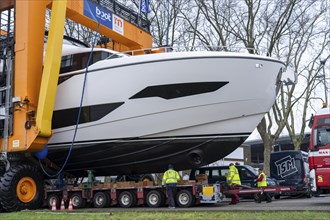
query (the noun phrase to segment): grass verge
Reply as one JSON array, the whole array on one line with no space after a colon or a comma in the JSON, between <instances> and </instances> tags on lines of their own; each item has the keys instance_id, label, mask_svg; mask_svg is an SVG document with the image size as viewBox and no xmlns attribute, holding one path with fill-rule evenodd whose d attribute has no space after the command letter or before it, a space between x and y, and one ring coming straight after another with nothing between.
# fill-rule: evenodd
<instances>
[{"instance_id":1,"label":"grass verge","mask_svg":"<svg viewBox=\"0 0 330 220\"><path fill-rule=\"evenodd\" d=\"M24 211L12 213L4 213L0 214L0 219L13 220L69 220L119 220L123 219L138 220L149 220L153 219L157 220L180 219L192 219L196 220L215 219L230 220L234 219L251 220L283 220L281 219L300 220L302 219L307 220L330 220L330 212L324 211L218 211L212 211L208 212L202 211L175 211L161 211L149 212L151 211L143 212L144 211L134 212L116 211L108 213L101 213L97 212L93 213L79 212L72 212L68 213L64 212L34 211Z\"/></svg>"}]
</instances>

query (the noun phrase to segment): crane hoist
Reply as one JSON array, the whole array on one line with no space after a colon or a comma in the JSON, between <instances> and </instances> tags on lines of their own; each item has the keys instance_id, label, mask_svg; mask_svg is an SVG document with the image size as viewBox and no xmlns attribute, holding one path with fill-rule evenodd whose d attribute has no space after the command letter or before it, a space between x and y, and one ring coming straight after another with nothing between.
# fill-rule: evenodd
<instances>
[{"instance_id":1,"label":"crane hoist","mask_svg":"<svg viewBox=\"0 0 330 220\"><path fill-rule=\"evenodd\" d=\"M0 4L0 18L1 22L0 43L0 70L1 92L0 125L2 132L0 142L0 206L8 211L38 208L42 204L43 194L43 186L42 175L32 158L34 152L41 152L52 135L51 125L61 58L65 19L68 18L99 33L104 36L112 39L112 49L119 51L134 50L144 48L150 48L152 44L152 38L149 32L149 23L136 13L129 12L129 19L124 15L130 10L112 0L105 1L85 0L31 0L27 1L13 0L2 0ZM49 33L46 48L44 48L45 40L46 12L47 8L51 10L51 16L49 24Z\"/></svg>"}]
</instances>

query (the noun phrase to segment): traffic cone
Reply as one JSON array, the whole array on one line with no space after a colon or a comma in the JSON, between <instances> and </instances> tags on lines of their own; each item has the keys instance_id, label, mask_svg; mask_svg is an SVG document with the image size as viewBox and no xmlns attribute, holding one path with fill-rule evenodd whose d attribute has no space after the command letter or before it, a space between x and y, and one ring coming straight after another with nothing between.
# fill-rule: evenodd
<instances>
[{"instance_id":1,"label":"traffic cone","mask_svg":"<svg viewBox=\"0 0 330 220\"><path fill-rule=\"evenodd\" d=\"M60 210L63 211L65 210L64 201L62 198Z\"/></svg>"},{"instance_id":2,"label":"traffic cone","mask_svg":"<svg viewBox=\"0 0 330 220\"><path fill-rule=\"evenodd\" d=\"M72 201L71 197L69 201L68 211L73 211Z\"/></svg>"},{"instance_id":3,"label":"traffic cone","mask_svg":"<svg viewBox=\"0 0 330 220\"><path fill-rule=\"evenodd\" d=\"M56 199L53 199L52 205L52 209L50 210L55 211L56 211Z\"/></svg>"}]
</instances>

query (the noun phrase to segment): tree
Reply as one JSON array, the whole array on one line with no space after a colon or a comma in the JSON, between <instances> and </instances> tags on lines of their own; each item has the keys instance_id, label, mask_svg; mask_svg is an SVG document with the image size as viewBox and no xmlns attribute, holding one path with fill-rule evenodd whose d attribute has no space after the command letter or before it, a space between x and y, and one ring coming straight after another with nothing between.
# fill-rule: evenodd
<instances>
[{"instance_id":1,"label":"tree","mask_svg":"<svg viewBox=\"0 0 330 220\"><path fill-rule=\"evenodd\" d=\"M172 46L178 43L182 37L182 26L184 28L183 19L179 17L179 12L185 7L190 4L190 0L167 0L165 1L150 1L150 7L152 12L150 16L151 28L151 33L153 37L153 41L155 45L159 46L166 45Z\"/></svg>"},{"instance_id":2,"label":"tree","mask_svg":"<svg viewBox=\"0 0 330 220\"><path fill-rule=\"evenodd\" d=\"M326 10L320 5L314 2L302 1L296 1L292 13L291 17L283 28L283 36L278 40L283 40L287 46L287 49L280 53L276 52L278 57L286 57L286 62L288 67L293 69L297 74L302 83L288 87L284 85L281 89L279 97L273 106L271 113L267 113L267 122L265 117L259 124L257 128L264 143L264 167L269 172L269 158L272 147L284 128L286 127L293 142L295 149L299 149L304 137L306 122L306 113L316 86L319 82L316 81L316 76L319 71L315 71L315 65L325 51L329 34L329 28L322 25L324 21L324 14ZM296 111L291 111L294 107L301 110L300 123L300 128L297 138L295 126L299 115ZM280 41L269 44L276 48ZM271 54L273 49L269 48L268 53ZM318 42L318 48L314 42ZM308 52L309 56L304 56ZM273 122L276 123L273 127ZM305 86L301 89L304 84Z\"/></svg>"},{"instance_id":3,"label":"tree","mask_svg":"<svg viewBox=\"0 0 330 220\"><path fill-rule=\"evenodd\" d=\"M290 120L290 122L286 124L286 128L293 143L295 150L300 150L301 143L302 143L304 138L304 134L308 120L307 111L313 100L314 99L319 99L318 95L314 93L319 86L323 82L319 80L319 73L324 69L325 63L330 57L329 53L325 59L321 59L324 63L320 62L322 54L325 52L327 41L327 35L323 33L324 39L322 43L319 38L320 46L317 50L319 51L315 51L315 55L314 59L307 63L305 68L301 70L301 80L304 80L304 83L306 86L301 93L299 97L292 97L293 100L297 99L300 101L296 104L295 111L290 112L288 120ZM295 123L299 115L301 124L299 131L298 136L297 135ZM295 114L292 112L296 112ZM313 106L310 107L313 108ZM297 113L299 111L298 115Z\"/></svg>"},{"instance_id":4,"label":"tree","mask_svg":"<svg viewBox=\"0 0 330 220\"><path fill-rule=\"evenodd\" d=\"M302 122L299 137L295 143L298 147L301 142L304 131L306 119L306 110L312 97L312 92L317 84L315 74L315 65L325 49L328 42L326 40L329 36L329 26L327 26L325 18L326 6L323 1L300 0L284 1L268 1L260 0L256 1L248 0L229 0L225 1L213 0L204 1L202 0L195 0L196 5L201 15L197 14L199 20L194 22L188 21L190 28L194 30L198 40L212 48L219 48L218 45L225 50L237 51L241 51L242 48L250 53L263 53L269 56L273 56L285 61L287 67L292 69L307 86L302 91L298 85L284 85L281 89L277 100L270 112L262 119L257 128L265 146L264 157L264 168L267 174L269 171L269 158L272 147L279 136L286 126L289 131L294 141L294 131L295 116L292 111L293 107L299 104L303 107ZM187 20L190 16L191 11L180 11ZM315 42L322 42L315 51ZM305 56L308 52L309 56ZM303 104L299 103L303 100Z\"/></svg>"}]
</instances>

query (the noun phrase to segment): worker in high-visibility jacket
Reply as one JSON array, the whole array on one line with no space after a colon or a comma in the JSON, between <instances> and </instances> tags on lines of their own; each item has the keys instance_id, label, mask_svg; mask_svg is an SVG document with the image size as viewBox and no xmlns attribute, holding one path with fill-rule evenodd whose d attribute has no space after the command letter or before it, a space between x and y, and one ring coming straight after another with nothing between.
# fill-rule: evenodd
<instances>
[{"instance_id":1,"label":"worker in high-visibility jacket","mask_svg":"<svg viewBox=\"0 0 330 220\"><path fill-rule=\"evenodd\" d=\"M179 176L178 172L173 169L173 165L169 164L168 166L168 170L164 173L162 181L162 185L163 187L166 186L166 189L167 195L169 199L169 208L175 208L175 202L174 198L176 191L176 187L177 183L180 179L180 174Z\"/></svg>"},{"instance_id":2,"label":"worker in high-visibility jacket","mask_svg":"<svg viewBox=\"0 0 330 220\"><path fill-rule=\"evenodd\" d=\"M258 171L259 173L258 178L254 181L257 182L257 187L259 187L261 189L267 187L267 178L262 169L260 167ZM256 202L261 203L261 202L264 198L265 197L268 203L272 201L270 194L265 192L260 192L256 194L256 199L255 197Z\"/></svg>"},{"instance_id":3,"label":"worker in high-visibility jacket","mask_svg":"<svg viewBox=\"0 0 330 220\"><path fill-rule=\"evenodd\" d=\"M229 168L229 172L227 176L227 182L229 186L232 190L236 190L241 184L240 177L237 169L233 163L230 163ZM232 191L232 195L231 197L232 199L230 203L228 204L233 205L237 204L240 200L240 199L237 193L234 192L236 191Z\"/></svg>"}]
</instances>

